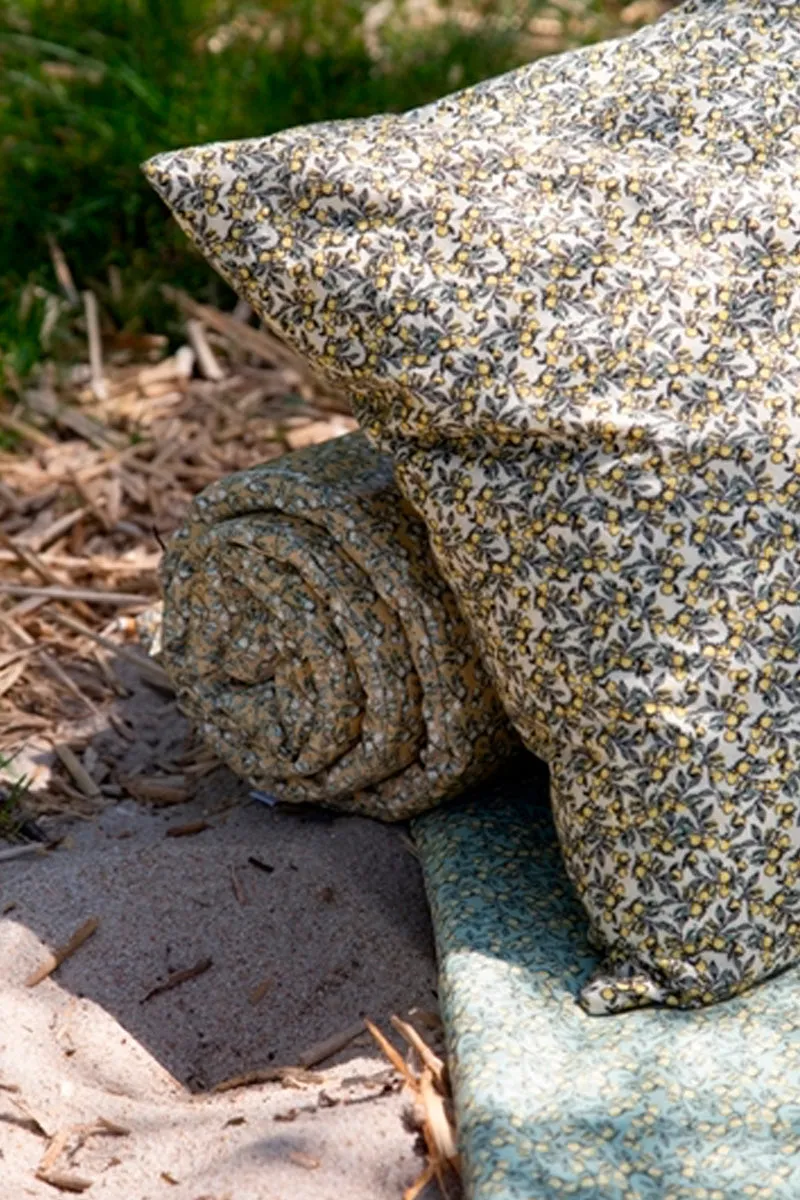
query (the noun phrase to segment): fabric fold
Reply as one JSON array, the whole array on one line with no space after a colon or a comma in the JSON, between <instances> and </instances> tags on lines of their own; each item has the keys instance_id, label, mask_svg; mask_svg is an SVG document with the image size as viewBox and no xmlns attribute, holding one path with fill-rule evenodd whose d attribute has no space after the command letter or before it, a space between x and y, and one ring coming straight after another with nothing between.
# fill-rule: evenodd
<instances>
[{"instance_id":1,"label":"fabric fold","mask_svg":"<svg viewBox=\"0 0 800 1200\"><path fill-rule=\"evenodd\" d=\"M424 527L396 489L390 463L356 433L224 478L197 497L184 526L172 540L163 562L164 605L162 663L175 683L182 708L198 725L207 742L236 773L281 800L316 802L393 821L419 813L488 775L517 745L452 595L435 570Z\"/></svg>"}]
</instances>

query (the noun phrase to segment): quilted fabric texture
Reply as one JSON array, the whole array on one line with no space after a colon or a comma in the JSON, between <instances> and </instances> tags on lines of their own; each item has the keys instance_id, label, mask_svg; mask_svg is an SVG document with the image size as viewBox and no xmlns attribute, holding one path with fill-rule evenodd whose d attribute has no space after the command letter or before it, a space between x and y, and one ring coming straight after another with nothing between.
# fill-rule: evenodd
<instances>
[{"instance_id":1,"label":"quilted fabric texture","mask_svg":"<svg viewBox=\"0 0 800 1200\"><path fill-rule=\"evenodd\" d=\"M576 992L593 969L594 957L585 939L585 919L563 871L541 773L516 766L458 803L419 817L413 827L433 916L440 972L440 996L447 1033L466 1196L471 1200L761 1200L795 1200L800 1194L798 1079L800 1075L800 987L793 971L727 1003L692 1013L653 1008L597 1022L575 1005Z\"/></svg>"},{"instance_id":2,"label":"quilted fabric texture","mask_svg":"<svg viewBox=\"0 0 800 1200\"><path fill-rule=\"evenodd\" d=\"M550 763L556 823L568 870L607 960L581 997L592 1013L656 1002L692 1006L728 997L796 961L800 950L800 712L797 538L800 483L800 237L796 203L800 184L800 4L755 0L694 0L633 37L546 60L409 114L310 127L263 140L182 151L151 161L147 173L202 251L272 325L352 393L367 435L394 457L398 482L430 530L436 561L458 597L506 709L528 746Z\"/></svg>"},{"instance_id":3,"label":"quilted fabric texture","mask_svg":"<svg viewBox=\"0 0 800 1200\"><path fill-rule=\"evenodd\" d=\"M171 541L162 564L164 606L160 660L177 686L179 702L213 748L235 772L283 801L310 801L389 820L408 818L485 776L518 745L451 594L436 572L423 526L396 489L389 460L372 449L361 434L353 434L224 478L196 497L185 524Z\"/></svg>"}]
</instances>

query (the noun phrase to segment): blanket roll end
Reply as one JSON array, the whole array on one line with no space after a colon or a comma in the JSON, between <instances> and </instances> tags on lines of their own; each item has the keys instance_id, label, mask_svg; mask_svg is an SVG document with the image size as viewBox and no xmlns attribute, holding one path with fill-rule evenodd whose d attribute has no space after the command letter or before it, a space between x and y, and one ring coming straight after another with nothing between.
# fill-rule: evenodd
<instances>
[{"instance_id":1,"label":"blanket roll end","mask_svg":"<svg viewBox=\"0 0 800 1200\"><path fill-rule=\"evenodd\" d=\"M199 495L165 555L162 663L175 683L181 705L213 748L236 773L281 800L314 802L387 820L407 819L485 777L518 746L453 598L436 571L424 527L395 487L390 463L356 433L225 478Z\"/></svg>"}]
</instances>

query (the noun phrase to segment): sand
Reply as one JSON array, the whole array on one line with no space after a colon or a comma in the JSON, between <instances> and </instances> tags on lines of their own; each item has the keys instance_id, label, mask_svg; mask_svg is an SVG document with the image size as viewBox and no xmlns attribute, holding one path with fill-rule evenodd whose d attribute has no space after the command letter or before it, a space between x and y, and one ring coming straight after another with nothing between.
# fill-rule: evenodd
<instances>
[{"instance_id":1,"label":"sand","mask_svg":"<svg viewBox=\"0 0 800 1200\"><path fill-rule=\"evenodd\" d=\"M72 1158L62 1152L55 1168L91 1182L87 1195L117 1200L321 1200L340 1196L360 1200L398 1198L422 1169L417 1136L403 1121L407 1103L380 1053L363 1034L336 1058L317 1067L314 1080L274 1082L217 1094L208 1089L241 1072L294 1063L311 1045L369 1016L387 1031L389 1014L436 1010L436 976L430 924L419 868L403 828L307 809L270 808L249 798L247 789L222 768L206 779L192 803L157 811L125 797L86 821L50 820L47 831L65 834L63 845L47 855L0 864L0 1164L3 1200L60 1194L34 1175L51 1138L60 1131L105 1119L130 1131L123 1135L96 1132ZM96 934L50 978L30 989L23 982L52 946L62 943L91 915L100 920ZM176 988L145 998L172 973L207 960L212 966ZM203 819L210 827L192 836L168 837L168 828ZM170 701L152 694L153 719L165 732Z\"/></svg>"}]
</instances>

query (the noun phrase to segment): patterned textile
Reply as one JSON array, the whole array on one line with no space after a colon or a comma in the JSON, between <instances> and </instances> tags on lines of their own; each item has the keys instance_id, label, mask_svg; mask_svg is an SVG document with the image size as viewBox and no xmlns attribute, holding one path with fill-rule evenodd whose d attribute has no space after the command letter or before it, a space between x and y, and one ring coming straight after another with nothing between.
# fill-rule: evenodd
<instances>
[{"instance_id":1,"label":"patterned textile","mask_svg":"<svg viewBox=\"0 0 800 1200\"><path fill-rule=\"evenodd\" d=\"M184 527L173 537L163 561L164 611L160 660L177 686L179 702L213 748L235 772L284 801L317 801L340 809L393 820L416 814L487 775L517 744L450 593L433 566L424 528L395 489L389 460L372 450L361 434L353 434L224 478L196 497Z\"/></svg>"},{"instance_id":2,"label":"patterned textile","mask_svg":"<svg viewBox=\"0 0 800 1200\"><path fill-rule=\"evenodd\" d=\"M439 955L441 996L448 1040L468 1200L760 1200L798 1200L800 1189L800 979L791 971L732 1001L697 1012L649 1009L594 1021L575 1004L576 993L596 964L584 936L585 920L564 873L545 797L546 780L521 763L456 807L443 807L416 820L413 827L432 907Z\"/></svg>"},{"instance_id":3,"label":"patterned textile","mask_svg":"<svg viewBox=\"0 0 800 1200\"><path fill-rule=\"evenodd\" d=\"M553 806L567 867L608 958L582 996L593 1013L656 1002L693 1006L728 997L796 961L800 952L800 625L797 554L800 505L800 224L800 5L769 0L694 0L632 37L541 62L409 114L310 127L267 139L162 155L147 166L149 176L198 246L265 318L353 394L363 428L395 461L398 484L427 523L438 564L458 598L506 709L528 746L551 763Z\"/></svg>"}]
</instances>

